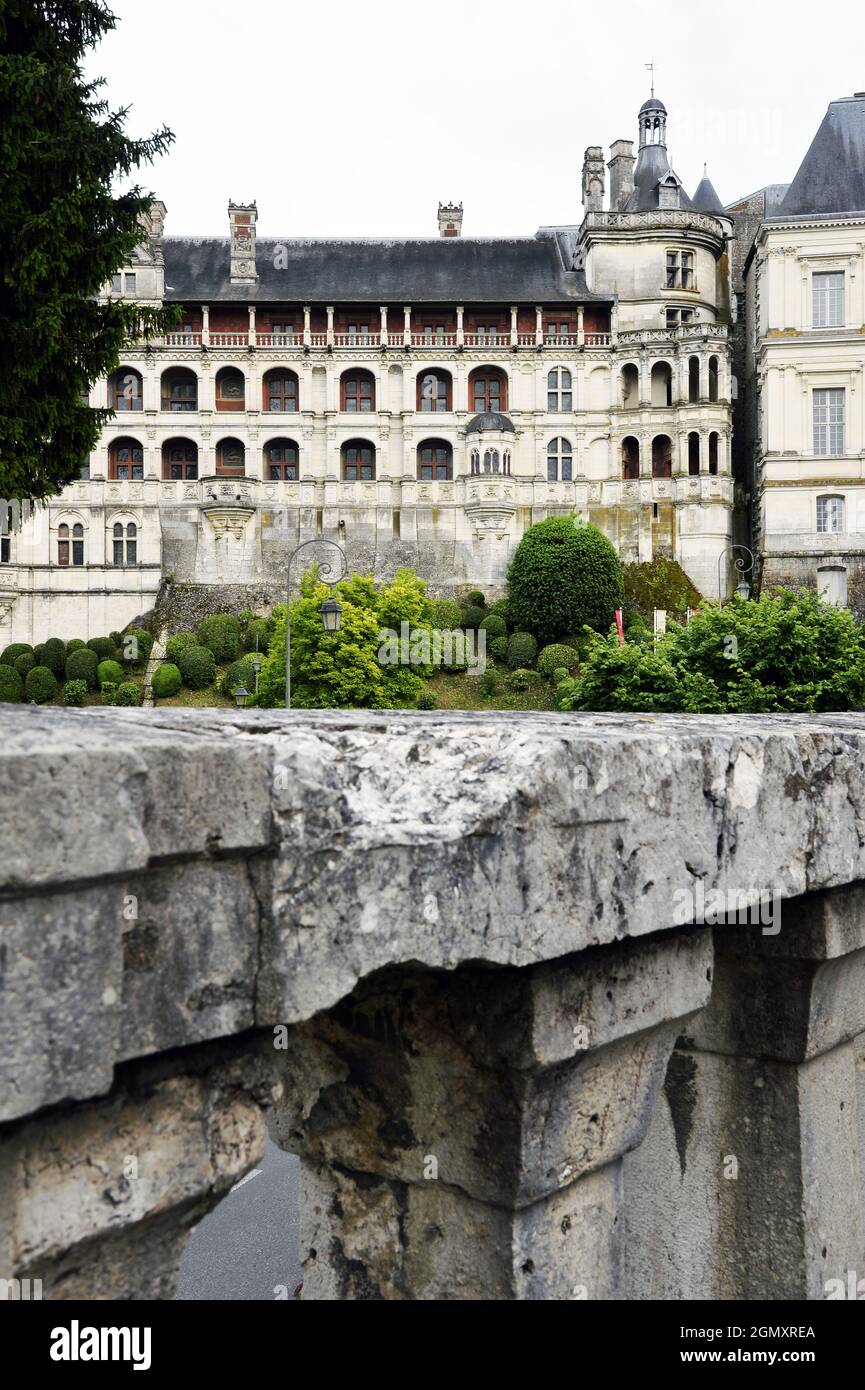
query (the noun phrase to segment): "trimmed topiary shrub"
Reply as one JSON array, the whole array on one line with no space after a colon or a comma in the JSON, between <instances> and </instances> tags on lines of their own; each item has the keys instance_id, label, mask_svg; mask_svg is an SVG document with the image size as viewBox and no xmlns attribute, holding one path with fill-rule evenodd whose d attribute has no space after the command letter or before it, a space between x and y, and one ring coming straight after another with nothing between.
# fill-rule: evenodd
<instances>
[{"instance_id":1,"label":"trimmed topiary shrub","mask_svg":"<svg viewBox=\"0 0 865 1390\"><path fill-rule=\"evenodd\" d=\"M431 622L433 627L442 631L453 631L463 626L463 611L459 604L449 599L433 600L431 605L432 613Z\"/></svg>"},{"instance_id":2,"label":"trimmed topiary shrub","mask_svg":"<svg viewBox=\"0 0 865 1390\"><path fill-rule=\"evenodd\" d=\"M528 689L535 674L529 670L517 669L512 672L509 679L509 684L511 689L518 692L522 692Z\"/></svg>"},{"instance_id":3,"label":"trimmed topiary shrub","mask_svg":"<svg viewBox=\"0 0 865 1390\"><path fill-rule=\"evenodd\" d=\"M500 637L493 640L490 645L490 653L495 661L506 662L507 660L509 642L507 637Z\"/></svg>"},{"instance_id":4,"label":"trimmed topiary shrub","mask_svg":"<svg viewBox=\"0 0 865 1390\"><path fill-rule=\"evenodd\" d=\"M127 669L142 670L146 667L151 651L153 643L153 637L147 630L140 628L129 628L122 636L121 646L117 657Z\"/></svg>"},{"instance_id":5,"label":"trimmed topiary shrub","mask_svg":"<svg viewBox=\"0 0 865 1390\"><path fill-rule=\"evenodd\" d=\"M466 597L465 602L466 606L479 607L486 610L486 599L484 594L479 591L472 591Z\"/></svg>"},{"instance_id":6,"label":"trimmed topiary shrub","mask_svg":"<svg viewBox=\"0 0 865 1390\"><path fill-rule=\"evenodd\" d=\"M507 651L507 663L513 669L525 669L533 666L537 657L538 645L535 639L529 632L517 632L509 639Z\"/></svg>"},{"instance_id":7,"label":"trimmed topiary shrub","mask_svg":"<svg viewBox=\"0 0 865 1390\"><path fill-rule=\"evenodd\" d=\"M220 684L221 693L232 698L235 690L243 685L251 694L255 688L255 668L247 657L232 663L221 679Z\"/></svg>"},{"instance_id":8,"label":"trimmed topiary shrub","mask_svg":"<svg viewBox=\"0 0 865 1390\"><path fill-rule=\"evenodd\" d=\"M21 676L14 667L5 663L0 663L0 703L17 703L21 701L24 688L24 683Z\"/></svg>"},{"instance_id":9,"label":"trimmed topiary shrub","mask_svg":"<svg viewBox=\"0 0 865 1390\"><path fill-rule=\"evenodd\" d=\"M84 705L88 692L88 688L86 682L82 680L72 680L65 683L62 696L63 704L68 707L80 707Z\"/></svg>"},{"instance_id":10,"label":"trimmed topiary shrub","mask_svg":"<svg viewBox=\"0 0 865 1390\"><path fill-rule=\"evenodd\" d=\"M460 625L467 629L478 629L486 616L485 610L477 606L467 606L462 611L461 623Z\"/></svg>"},{"instance_id":11,"label":"trimmed topiary shrub","mask_svg":"<svg viewBox=\"0 0 865 1390\"><path fill-rule=\"evenodd\" d=\"M118 650L111 638L105 637L97 637L89 640L86 645L92 651L96 653L99 662L109 659L116 659Z\"/></svg>"},{"instance_id":12,"label":"trimmed topiary shrub","mask_svg":"<svg viewBox=\"0 0 865 1390\"><path fill-rule=\"evenodd\" d=\"M244 651L253 652L257 651L264 657L268 652L273 633L273 621L266 618L253 618L249 623L244 631L242 645Z\"/></svg>"},{"instance_id":13,"label":"trimmed topiary shrub","mask_svg":"<svg viewBox=\"0 0 865 1390\"><path fill-rule=\"evenodd\" d=\"M14 659L14 664L15 669L22 678L25 678L28 672L37 664L35 655L32 653L23 653Z\"/></svg>"},{"instance_id":14,"label":"trimmed topiary shrub","mask_svg":"<svg viewBox=\"0 0 865 1390\"><path fill-rule=\"evenodd\" d=\"M506 598L502 598L497 600L488 607L488 615L496 615L501 616L507 624L509 620L508 609L508 602Z\"/></svg>"},{"instance_id":15,"label":"trimmed topiary shrub","mask_svg":"<svg viewBox=\"0 0 865 1390\"><path fill-rule=\"evenodd\" d=\"M115 703L118 706L129 707L135 707L140 705L142 697L142 690L133 682L122 682L117 688L115 696Z\"/></svg>"},{"instance_id":16,"label":"trimmed topiary shrub","mask_svg":"<svg viewBox=\"0 0 865 1390\"><path fill-rule=\"evenodd\" d=\"M195 690L204 689L213 684L216 676L216 662L213 652L205 646L196 646L188 649L183 655L178 663L184 684L189 688Z\"/></svg>"},{"instance_id":17,"label":"trimmed topiary shrub","mask_svg":"<svg viewBox=\"0 0 865 1390\"><path fill-rule=\"evenodd\" d=\"M117 631L112 631L109 635L110 639L114 645L115 649L120 650L122 643L122 634Z\"/></svg>"},{"instance_id":18,"label":"trimmed topiary shrub","mask_svg":"<svg viewBox=\"0 0 865 1390\"><path fill-rule=\"evenodd\" d=\"M424 689L418 697L416 707L420 710L431 710L436 708L438 704L437 697L433 691Z\"/></svg>"},{"instance_id":19,"label":"trimmed topiary shrub","mask_svg":"<svg viewBox=\"0 0 865 1390\"><path fill-rule=\"evenodd\" d=\"M567 672L574 669L578 664L578 655L572 647L559 644L555 644L547 647L542 650L537 660L537 669L542 675L554 679L557 670L563 669Z\"/></svg>"},{"instance_id":20,"label":"trimmed topiary shrub","mask_svg":"<svg viewBox=\"0 0 865 1390\"><path fill-rule=\"evenodd\" d=\"M66 644L66 652L67 658L73 651L86 648L87 644L81 639L72 638Z\"/></svg>"},{"instance_id":21,"label":"trimmed topiary shrub","mask_svg":"<svg viewBox=\"0 0 865 1390\"><path fill-rule=\"evenodd\" d=\"M0 664L14 666L15 659L19 656L28 653L33 653L33 648L30 644L20 643L15 643L6 647L0 655Z\"/></svg>"},{"instance_id":22,"label":"trimmed topiary shrub","mask_svg":"<svg viewBox=\"0 0 865 1390\"><path fill-rule=\"evenodd\" d=\"M499 677L495 670L491 669L487 669L480 678L479 687L481 695L485 698L489 698L496 694L499 686Z\"/></svg>"},{"instance_id":23,"label":"trimmed topiary shrub","mask_svg":"<svg viewBox=\"0 0 865 1390\"><path fill-rule=\"evenodd\" d=\"M230 662L237 659L240 649L240 624L232 614L218 614L206 618L199 624L197 635L200 646L209 649L217 662Z\"/></svg>"},{"instance_id":24,"label":"trimmed topiary shrub","mask_svg":"<svg viewBox=\"0 0 865 1390\"><path fill-rule=\"evenodd\" d=\"M53 699L57 692L57 682L53 671L44 666L35 666L28 673L25 681L24 690L25 699L29 702L43 704Z\"/></svg>"},{"instance_id":25,"label":"trimmed topiary shrub","mask_svg":"<svg viewBox=\"0 0 865 1390\"><path fill-rule=\"evenodd\" d=\"M117 684L114 682L106 682L101 688L101 702L103 706L113 707L116 703Z\"/></svg>"},{"instance_id":26,"label":"trimmed topiary shrub","mask_svg":"<svg viewBox=\"0 0 865 1390\"><path fill-rule=\"evenodd\" d=\"M489 641L495 638L507 636L507 626L504 620L500 615L494 614L490 614L484 619L480 625L480 630L486 631L487 635Z\"/></svg>"},{"instance_id":27,"label":"trimmed topiary shrub","mask_svg":"<svg viewBox=\"0 0 865 1390\"><path fill-rule=\"evenodd\" d=\"M184 652L195 646L200 645L194 632L184 631L171 636L166 643L165 654L167 661L177 665Z\"/></svg>"},{"instance_id":28,"label":"trimmed topiary shrub","mask_svg":"<svg viewBox=\"0 0 865 1390\"><path fill-rule=\"evenodd\" d=\"M107 659L99 662L97 670L97 682L100 690L104 690L107 684L117 686L123 682L123 669L117 661L112 659Z\"/></svg>"},{"instance_id":29,"label":"trimmed topiary shrub","mask_svg":"<svg viewBox=\"0 0 865 1390\"><path fill-rule=\"evenodd\" d=\"M606 634L623 602L622 567L614 547L598 529L571 518L548 518L531 527L520 542L508 573L510 619L516 626L532 633L546 645L586 625Z\"/></svg>"},{"instance_id":30,"label":"trimmed topiary shrub","mask_svg":"<svg viewBox=\"0 0 865 1390\"><path fill-rule=\"evenodd\" d=\"M55 638L49 638L45 643L37 646L34 651L36 666L45 667L53 673L62 675L65 667L66 653L65 643L61 639Z\"/></svg>"},{"instance_id":31,"label":"trimmed topiary shrub","mask_svg":"<svg viewBox=\"0 0 865 1390\"><path fill-rule=\"evenodd\" d=\"M153 674L152 687L154 698L159 699L164 699L174 695L180 691L182 683L181 673L177 665L167 662L160 665Z\"/></svg>"},{"instance_id":32,"label":"trimmed topiary shrub","mask_svg":"<svg viewBox=\"0 0 865 1390\"><path fill-rule=\"evenodd\" d=\"M702 597L678 562L666 557L659 557L650 562L626 565L623 572L626 625L630 625L634 618L638 617L651 628L654 609L666 610L671 617L684 618L688 609L696 610L702 602Z\"/></svg>"},{"instance_id":33,"label":"trimmed topiary shrub","mask_svg":"<svg viewBox=\"0 0 865 1390\"><path fill-rule=\"evenodd\" d=\"M73 652L67 659L65 667L65 676L67 680L84 680L90 692L96 689L97 681L98 657L89 647L83 647Z\"/></svg>"}]
</instances>

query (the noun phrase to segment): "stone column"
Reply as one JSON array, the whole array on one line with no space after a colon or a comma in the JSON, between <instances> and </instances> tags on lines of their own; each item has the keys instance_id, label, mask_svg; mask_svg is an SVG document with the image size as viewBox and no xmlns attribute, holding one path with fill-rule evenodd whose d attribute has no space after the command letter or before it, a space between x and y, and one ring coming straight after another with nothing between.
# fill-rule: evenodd
<instances>
[{"instance_id":1,"label":"stone column","mask_svg":"<svg viewBox=\"0 0 865 1390\"><path fill-rule=\"evenodd\" d=\"M412 315L411 306L404 306L404 322L403 343L406 348L411 348L412 342Z\"/></svg>"},{"instance_id":2,"label":"stone column","mask_svg":"<svg viewBox=\"0 0 865 1390\"><path fill-rule=\"evenodd\" d=\"M515 348L518 346L518 310L517 306L511 306L510 312L511 316L510 333L510 345Z\"/></svg>"},{"instance_id":3,"label":"stone column","mask_svg":"<svg viewBox=\"0 0 865 1390\"><path fill-rule=\"evenodd\" d=\"M388 329L388 311L387 306L380 306L380 346L387 347L389 342Z\"/></svg>"},{"instance_id":4,"label":"stone column","mask_svg":"<svg viewBox=\"0 0 865 1390\"><path fill-rule=\"evenodd\" d=\"M209 316L209 305L202 305L202 347L209 347L210 343Z\"/></svg>"},{"instance_id":5,"label":"stone column","mask_svg":"<svg viewBox=\"0 0 865 1390\"><path fill-rule=\"evenodd\" d=\"M577 343L580 348L585 345L584 310L584 306L580 304L577 311L578 316Z\"/></svg>"},{"instance_id":6,"label":"stone column","mask_svg":"<svg viewBox=\"0 0 865 1390\"><path fill-rule=\"evenodd\" d=\"M326 334L326 344L328 348L333 349L335 340L334 335L334 306L326 306L327 321Z\"/></svg>"},{"instance_id":7,"label":"stone column","mask_svg":"<svg viewBox=\"0 0 865 1390\"><path fill-rule=\"evenodd\" d=\"M543 310L542 306L536 306L536 329L535 338L537 346L542 346L544 341L543 332Z\"/></svg>"},{"instance_id":8,"label":"stone column","mask_svg":"<svg viewBox=\"0 0 865 1390\"><path fill-rule=\"evenodd\" d=\"M311 306L303 306L304 323L303 332L303 344L305 348L311 348Z\"/></svg>"},{"instance_id":9,"label":"stone column","mask_svg":"<svg viewBox=\"0 0 865 1390\"><path fill-rule=\"evenodd\" d=\"M255 348L257 343L256 320L256 310L254 305L250 305L248 308L249 321L248 334L248 343L251 348Z\"/></svg>"},{"instance_id":10,"label":"stone column","mask_svg":"<svg viewBox=\"0 0 865 1390\"><path fill-rule=\"evenodd\" d=\"M464 305L456 305L457 324L456 329L456 346L460 348L464 347Z\"/></svg>"},{"instance_id":11,"label":"stone column","mask_svg":"<svg viewBox=\"0 0 865 1390\"><path fill-rule=\"evenodd\" d=\"M277 1081L283 1095L270 1119L276 1142L302 1156L302 1252L306 1298L438 1300L614 1299L621 1294L623 1263L622 1156L643 1140L675 1040L708 999L712 934L705 930L676 937L604 948L528 970L433 972L392 969L362 985L336 1008L288 1031L277 1058Z\"/></svg>"},{"instance_id":12,"label":"stone column","mask_svg":"<svg viewBox=\"0 0 865 1390\"><path fill-rule=\"evenodd\" d=\"M850 1270L865 1278L865 1098L861 1090L865 1027L865 890L854 887L778 905L777 935L763 935L762 927L716 926L716 968L711 1005L688 1029L674 1052L646 1144L626 1161L627 1223L627 1297L641 1299L822 1300L847 1281Z\"/></svg>"}]
</instances>

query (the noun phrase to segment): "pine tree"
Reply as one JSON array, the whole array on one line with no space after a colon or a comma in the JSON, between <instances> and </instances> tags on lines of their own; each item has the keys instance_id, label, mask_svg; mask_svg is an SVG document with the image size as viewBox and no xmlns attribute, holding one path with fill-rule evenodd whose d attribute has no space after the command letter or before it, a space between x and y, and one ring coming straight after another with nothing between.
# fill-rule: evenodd
<instances>
[{"instance_id":1,"label":"pine tree","mask_svg":"<svg viewBox=\"0 0 865 1390\"><path fill-rule=\"evenodd\" d=\"M111 412L89 407L84 398L97 378L113 370L126 343L162 334L175 320L175 310L156 310L96 297L144 238L141 220L153 197L136 184L118 195L115 184L168 148L174 137L166 128L140 141L125 134L126 110L112 111L99 93L103 83L84 81L81 59L116 22L100 0L0 0L0 496L8 500L51 496L78 475Z\"/></svg>"}]
</instances>

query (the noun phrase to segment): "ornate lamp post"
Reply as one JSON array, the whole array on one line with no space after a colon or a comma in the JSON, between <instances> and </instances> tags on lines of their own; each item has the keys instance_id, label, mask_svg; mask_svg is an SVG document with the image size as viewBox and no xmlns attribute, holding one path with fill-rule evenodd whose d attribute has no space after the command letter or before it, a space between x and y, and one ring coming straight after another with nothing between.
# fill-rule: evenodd
<instances>
[{"instance_id":1,"label":"ornate lamp post","mask_svg":"<svg viewBox=\"0 0 865 1390\"><path fill-rule=\"evenodd\" d=\"M296 556L305 550L312 549L318 551L327 550L331 558L317 558L321 580L332 589L347 574L348 564L344 550L336 542L327 540L314 540L303 543L295 549L289 557L287 579L286 646L286 667L285 708L291 710L291 673L290 669L291 635L290 610L291 596L291 570ZM333 599L329 599L322 605L320 610L325 631L332 632L338 631L341 623L341 605Z\"/></svg>"},{"instance_id":2,"label":"ornate lamp post","mask_svg":"<svg viewBox=\"0 0 865 1390\"><path fill-rule=\"evenodd\" d=\"M723 573L724 562L728 557L732 557L735 570L741 577L736 590L739 597L745 600L750 599L751 585L744 576L753 574L755 563L754 553L749 548L739 545L732 545L725 548L719 557L718 567L719 575L719 607L723 607L726 600Z\"/></svg>"}]
</instances>

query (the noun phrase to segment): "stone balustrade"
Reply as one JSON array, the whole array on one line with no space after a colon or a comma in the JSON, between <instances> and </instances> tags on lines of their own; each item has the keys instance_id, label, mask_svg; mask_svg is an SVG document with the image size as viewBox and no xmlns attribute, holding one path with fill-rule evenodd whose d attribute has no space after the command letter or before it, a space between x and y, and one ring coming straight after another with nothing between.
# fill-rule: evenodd
<instances>
[{"instance_id":1,"label":"stone balustrade","mask_svg":"<svg viewBox=\"0 0 865 1390\"><path fill-rule=\"evenodd\" d=\"M822 1299L829 1281L865 1268L865 788L865 717L713 718L375 713L59 710L6 706L0 777L5 824L0 905L0 1278L42 1278L45 1298L169 1298L187 1232L260 1157L266 1132L301 1159L305 1299ZM755 925L722 921L747 893L765 896Z\"/></svg>"}]
</instances>

